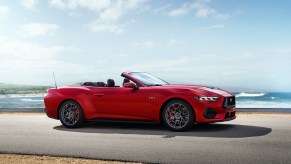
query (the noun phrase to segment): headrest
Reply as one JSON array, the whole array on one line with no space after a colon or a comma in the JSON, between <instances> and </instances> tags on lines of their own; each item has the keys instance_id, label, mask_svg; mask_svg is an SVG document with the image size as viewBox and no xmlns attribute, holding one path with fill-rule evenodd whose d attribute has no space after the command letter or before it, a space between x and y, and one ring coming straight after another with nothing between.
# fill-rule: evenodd
<instances>
[{"instance_id":1,"label":"headrest","mask_svg":"<svg viewBox=\"0 0 291 164\"><path fill-rule=\"evenodd\" d=\"M107 82L107 87L114 87L115 85L115 83L113 79L108 79Z\"/></svg>"},{"instance_id":2,"label":"headrest","mask_svg":"<svg viewBox=\"0 0 291 164\"><path fill-rule=\"evenodd\" d=\"M123 80L123 85L126 83L130 82L130 80L126 78Z\"/></svg>"},{"instance_id":3,"label":"headrest","mask_svg":"<svg viewBox=\"0 0 291 164\"><path fill-rule=\"evenodd\" d=\"M97 82L97 87L105 87L107 85L103 82Z\"/></svg>"}]
</instances>

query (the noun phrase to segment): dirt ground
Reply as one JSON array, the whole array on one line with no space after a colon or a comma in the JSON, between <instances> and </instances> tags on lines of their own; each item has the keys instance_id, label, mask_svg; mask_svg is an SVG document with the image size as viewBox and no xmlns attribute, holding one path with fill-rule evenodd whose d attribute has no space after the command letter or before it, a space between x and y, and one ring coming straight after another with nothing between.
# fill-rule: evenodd
<instances>
[{"instance_id":1,"label":"dirt ground","mask_svg":"<svg viewBox=\"0 0 291 164\"><path fill-rule=\"evenodd\" d=\"M4 154L0 154L0 164L134 164L129 162L108 161L96 160L88 159L76 158L56 157L42 156L24 155Z\"/></svg>"},{"instance_id":2,"label":"dirt ground","mask_svg":"<svg viewBox=\"0 0 291 164\"><path fill-rule=\"evenodd\" d=\"M291 118L291 114L289 113L264 113L248 112L238 112L237 114L237 118L244 117L255 117L260 118L264 117L263 118L267 117L276 118L274 117L285 118Z\"/></svg>"}]
</instances>

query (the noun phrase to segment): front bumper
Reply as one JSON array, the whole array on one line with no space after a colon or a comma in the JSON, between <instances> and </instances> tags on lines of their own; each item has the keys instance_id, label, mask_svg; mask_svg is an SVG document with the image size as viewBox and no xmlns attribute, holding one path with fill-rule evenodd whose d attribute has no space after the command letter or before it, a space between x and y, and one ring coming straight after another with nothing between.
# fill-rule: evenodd
<instances>
[{"instance_id":1,"label":"front bumper","mask_svg":"<svg viewBox=\"0 0 291 164\"><path fill-rule=\"evenodd\" d=\"M229 104L231 105L226 106L225 100L228 100L234 97L226 97L217 102L201 102L203 101L197 102L194 105L194 106L196 117L196 122L198 123L202 123L219 122L232 120L236 118L236 112L235 103Z\"/></svg>"}]
</instances>

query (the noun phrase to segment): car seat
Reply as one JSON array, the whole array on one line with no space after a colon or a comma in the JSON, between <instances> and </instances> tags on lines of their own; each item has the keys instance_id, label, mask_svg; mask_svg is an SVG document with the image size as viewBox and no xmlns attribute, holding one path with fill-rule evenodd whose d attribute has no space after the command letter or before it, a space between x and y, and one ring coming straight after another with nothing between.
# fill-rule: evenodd
<instances>
[{"instance_id":1,"label":"car seat","mask_svg":"<svg viewBox=\"0 0 291 164\"><path fill-rule=\"evenodd\" d=\"M123 85L126 83L130 82L130 80L126 78L124 78L123 83Z\"/></svg>"},{"instance_id":2,"label":"car seat","mask_svg":"<svg viewBox=\"0 0 291 164\"><path fill-rule=\"evenodd\" d=\"M115 85L115 83L113 79L108 79L107 82L107 87L114 87Z\"/></svg>"}]
</instances>

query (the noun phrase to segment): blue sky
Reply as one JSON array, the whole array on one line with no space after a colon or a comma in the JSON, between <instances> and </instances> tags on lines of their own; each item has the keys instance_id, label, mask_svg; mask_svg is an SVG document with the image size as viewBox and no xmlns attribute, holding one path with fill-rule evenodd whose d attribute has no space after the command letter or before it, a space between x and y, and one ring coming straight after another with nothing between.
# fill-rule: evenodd
<instances>
[{"instance_id":1,"label":"blue sky","mask_svg":"<svg viewBox=\"0 0 291 164\"><path fill-rule=\"evenodd\" d=\"M246 0L242 1L236 0L196 0L192 1L150 0L47 0L21 0L17 1L0 1L0 82L23 84L53 85L52 71L54 71L59 84L63 84L84 81L104 81L108 78L113 78L121 82L120 73L126 71L143 71L151 73L171 82L178 83L204 84L218 86L230 86L275 91L291 91L291 24L290 20L291 14L291 1L276 0L260 1Z\"/></svg>"}]
</instances>

